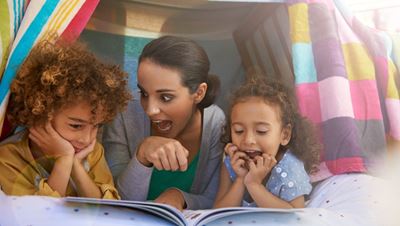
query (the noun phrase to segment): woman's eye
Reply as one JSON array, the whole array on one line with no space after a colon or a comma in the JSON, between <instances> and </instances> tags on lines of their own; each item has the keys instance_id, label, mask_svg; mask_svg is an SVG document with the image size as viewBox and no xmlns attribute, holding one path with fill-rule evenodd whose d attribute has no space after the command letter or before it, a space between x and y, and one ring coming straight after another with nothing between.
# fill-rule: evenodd
<instances>
[{"instance_id":1,"label":"woman's eye","mask_svg":"<svg viewBox=\"0 0 400 226\"><path fill-rule=\"evenodd\" d=\"M146 97L149 95L145 92L140 90L138 91L141 97Z\"/></svg>"},{"instance_id":2,"label":"woman's eye","mask_svg":"<svg viewBox=\"0 0 400 226\"><path fill-rule=\"evenodd\" d=\"M162 94L161 99L163 102L168 102L172 100L173 99L172 96L167 95L163 95Z\"/></svg>"}]
</instances>

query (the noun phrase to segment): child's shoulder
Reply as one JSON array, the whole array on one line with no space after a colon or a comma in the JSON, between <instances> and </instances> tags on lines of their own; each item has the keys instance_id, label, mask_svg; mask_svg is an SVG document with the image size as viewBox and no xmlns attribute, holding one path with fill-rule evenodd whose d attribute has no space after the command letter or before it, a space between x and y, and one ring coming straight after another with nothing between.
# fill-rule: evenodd
<instances>
[{"instance_id":1,"label":"child's shoulder","mask_svg":"<svg viewBox=\"0 0 400 226\"><path fill-rule=\"evenodd\" d=\"M303 162L299 159L289 150L287 150L280 161L275 166L272 171L272 174L274 174L279 178L282 180L292 180L296 178L304 178L308 177L308 176L305 170Z\"/></svg>"},{"instance_id":2,"label":"child's shoulder","mask_svg":"<svg viewBox=\"0 0 400 226\"><path fill-rule=\"evenodd\" d=\"M305 168L304 167L304 164L300 159L295 156L291 150L287 150L284 154L282 158L278 163L278 165L281 165L282 167L289 168L297 168L296 166Z\"/></svg>"},{"instance_id":3,"label":"child's shoulder","mask_svg":"<svg viewBox=\"0 0 400 226\"><path fill-rule=\"evenodd\" d=\"M12 161L16 158L20 158L26 155L25 145L24 145L26 141L24 138L23 134L16 134L0 142L0 157L1 161Z\"/></svg>"},{"instance_id":4,"label":"child's shoulder","mask_svg":"<svg viewBox=\"0 0 400 226\"><path fill-rule=\"evenodd\" d=\"M95 145L92 152L89 153L87 159L88 157L89 161L91 160L96 161L103 156L104 156L104 148L102 144L98 141L96 141Z\"/></svg>"}]
</instances>

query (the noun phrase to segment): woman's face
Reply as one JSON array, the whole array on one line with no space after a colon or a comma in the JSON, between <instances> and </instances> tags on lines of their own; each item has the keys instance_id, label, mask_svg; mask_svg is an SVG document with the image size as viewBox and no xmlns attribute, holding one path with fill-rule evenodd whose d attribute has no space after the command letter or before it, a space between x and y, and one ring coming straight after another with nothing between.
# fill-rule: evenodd
<instances>
[{"instance_id":1,"label":"woman's face","mask_svg":"<svg viewBox=\"0 0 400 226\"><path fill-rule=\"evenodd\" d=\"M153 63L151 60L145 60L140 63L138 70L138 87L141 93L141 104L144 110L151 120L152 132L155 135L172 138L176 138L191 126L193 123L194 113L197 111L195 94L190 94L189 89L182 85L180 72L176 70Z\"/></svg>"}]
</instances>

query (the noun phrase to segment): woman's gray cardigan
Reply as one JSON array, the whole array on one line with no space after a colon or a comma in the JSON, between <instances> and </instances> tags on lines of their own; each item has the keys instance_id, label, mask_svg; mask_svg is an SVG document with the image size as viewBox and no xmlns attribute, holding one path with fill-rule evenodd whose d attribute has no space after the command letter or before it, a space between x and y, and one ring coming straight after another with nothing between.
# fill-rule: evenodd
<instances>
[{"instance_id":1,"label":"woman's gray cardigan","mask_svg":"<svg viewBox=\"0 0 400 226\"><path fill-rule=\"evenodd\" d=\"M146 200L153 168L142 165L136 158L136 150L138 146L144 138L150 135L150 123L149 119L143 110L138 100L134 100L129 103L126 111L118 115L113 122L105 126L103 133L103 143L105 150L105 156L115 180L118 191L123 199L142 201ZM217 105L212 105L204 109L203 117L202 134L199 160L190 193L182 192L188 209L204 209L211 208L218 189L220 168L223 150L223 146L220 141L220 137L225 119L223 111Z\"/></svg>"}]
</instances>

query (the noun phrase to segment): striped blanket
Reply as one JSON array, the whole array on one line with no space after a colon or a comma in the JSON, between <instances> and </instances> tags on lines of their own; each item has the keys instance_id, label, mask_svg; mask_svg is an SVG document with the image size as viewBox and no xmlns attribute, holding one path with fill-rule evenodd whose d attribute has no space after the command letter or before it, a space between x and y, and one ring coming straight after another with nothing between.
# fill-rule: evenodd
<instances>
[{"instance_id":1,"label":"striped blanket","mask_svg":"<svg viewBox=\"0 0 400 226\"><path fill-rule=\"evenodd\" d=\"M56 34L66 40L71 41L77 38L85 26L98 3L99 0L24 0L0 0L0 54L1 58L0 65L0 135L6 133L3 126L4 119L9 97L9 90L11 82L15 75L20 65L25 59L36 42L42 38L49 34Z\"/></svg>"},{"instance_id":2,"label":"striped blanket","mask_svg":"<svg viewBox=\"0 0 400 226\"><path fill-rule=\"evenodd\" d=\"M296 88L300 111L317 125L323 148L321 155L320 171L312 180L320 180L336 174L351 172L374 172L378 166L385 160L387 140L400 141L400 119L399 76L398 72L400 56L399 39L384 32L365 27L346 7L342 1L324 0L287 0L290 22L290 33L292 44L292 56L295 74Z\"/></svg>"}]
</instances>

